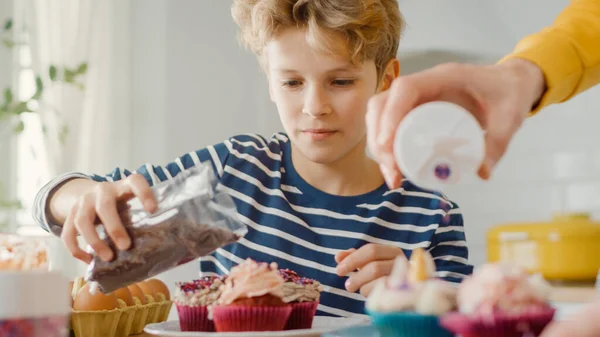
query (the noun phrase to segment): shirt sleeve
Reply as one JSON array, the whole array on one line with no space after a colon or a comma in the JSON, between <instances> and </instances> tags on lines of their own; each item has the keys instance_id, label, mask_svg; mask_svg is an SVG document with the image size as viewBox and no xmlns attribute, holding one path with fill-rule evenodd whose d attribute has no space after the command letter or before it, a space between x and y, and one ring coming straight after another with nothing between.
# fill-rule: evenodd
<instances>
[{"instance_id":1,"label":"shirt sleeve","mask_svg":"<svg viewBox=\"0 0 600 337\"><path fill-rule=\"evenodd\" d=\"M434 260L436 267L436 276L450 282L461 282L463 278L473 273L473 266L468 262L469 255L464 228L462 215L459 208L456 206L449 210L446 216L444 216L435 233L429 250Z\"/></svg>"},{"instance_id":2,"label":"shirt sleeve","mask_svg":"<svg viewBox=\"0 0 600 337\"><path fill-rule=\"evenodd\" d=\"M549 105L562 102L600 83L600 0L572 0L567 8L562 11L551 26L524 38L519 42L513 52L501 60L501 62L515 58L525 59L539 66L545 76L546 90L539 103L534 107L532 114Z\"/></svg>"}]
</instances>

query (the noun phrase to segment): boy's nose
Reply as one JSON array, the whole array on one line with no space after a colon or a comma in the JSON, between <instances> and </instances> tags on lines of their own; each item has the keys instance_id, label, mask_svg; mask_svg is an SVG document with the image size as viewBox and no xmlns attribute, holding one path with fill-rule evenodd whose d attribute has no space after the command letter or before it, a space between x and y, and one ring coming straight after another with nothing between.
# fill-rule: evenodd
<instances>
[{"instance_id":1,"label":"boy's nose","mask_svg":"<svg viewBox=\"0 0 600 337\"><path fill-rule=\"evenodd\" d=\"M332 111L331 105L329 104L325 94L317 90L311 90L308 94L305 100L305 103L302 109L302 113L308 115L312 117L317 117L330 114Z\"/></svg>"},{"instance_id":2,"label":"boy's nose","mask_svg":"<svg viewBox=\"0 0 600 337\"><path fill-rule=\"evenodd\" d=\"M330 106L329 105L325 105L320 108L309 108L306 106L302 109L302 113L306 114L312 117L317 117L330 114L332 110Z\"/></svg>"}]
</instances>

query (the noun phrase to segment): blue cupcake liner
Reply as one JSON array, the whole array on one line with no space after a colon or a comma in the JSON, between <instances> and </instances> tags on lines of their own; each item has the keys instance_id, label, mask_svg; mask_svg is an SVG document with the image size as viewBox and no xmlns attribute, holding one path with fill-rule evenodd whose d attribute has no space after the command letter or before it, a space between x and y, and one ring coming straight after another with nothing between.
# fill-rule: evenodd
<instances>
[{"instance_id":1,"label":"blue cupcake liner","mask_svg":"<svg viewBox=\"0 0 600 337\"><path fill-rule=\"evenodd\" d=\"M423 315L413 312L396 312L390 313L367 311L372 320L372 324L379 330L381 337L453 337L454 335L439 324L438 316Z\"/></svg>"}]
</instances>

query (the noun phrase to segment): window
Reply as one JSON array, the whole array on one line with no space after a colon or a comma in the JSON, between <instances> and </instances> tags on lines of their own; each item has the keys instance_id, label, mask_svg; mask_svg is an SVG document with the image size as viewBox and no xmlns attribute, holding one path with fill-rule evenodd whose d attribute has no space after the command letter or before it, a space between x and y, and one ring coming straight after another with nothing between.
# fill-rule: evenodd
<instances>
[{"instance_id":1,"label":"window","mask_svg":"<svg viewBox=\"0 0 600 337\"><path fill-rule=\"evenodd\" d=\"M21 115L21 120L25 129L17 136L15 154L16 160L12 161L16 166L13 171L16 175L15 198L21 202L23 208L18 211L16 215L17 233L25 235L37 235L46 233L33 222L32 215L32 204L35 196L44 183L50 179L49 174L43 136L42 122L38 113L26 113ZM17 97L22 101L29 99L35 92L36 88L34 72L32 68L32 60L30 47L27 42L26 32L18 32L23 43L15 47L17 79ZM31 110L37 111L38 106L29 106Z\"/></svg>"}]
</instances>

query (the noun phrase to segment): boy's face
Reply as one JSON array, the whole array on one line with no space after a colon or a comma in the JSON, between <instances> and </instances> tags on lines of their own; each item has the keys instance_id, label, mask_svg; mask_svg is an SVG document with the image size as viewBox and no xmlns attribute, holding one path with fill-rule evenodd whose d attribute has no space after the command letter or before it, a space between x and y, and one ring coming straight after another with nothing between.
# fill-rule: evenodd
<instances>
[{"instance_id":1,"label":"boy's face","mask_svg":"<svg viewBox=\"0 0 600 337\"><path fill-rule=\"evenodd\" d=\"M365 153L365 143L366 128L365 117L368 100L377 90L377 73L374 61L370 60L358 65L352 65L348 56L324 55L314 51L307 42L305 30L292 28L281 31L268 45L265 51L266 70L269 81L271 98L277 106L284 129L291 139L295 151L299 151L302 156L311 161L324 164L332 164L357 150Z\"/></svg>"}]
</instances>

